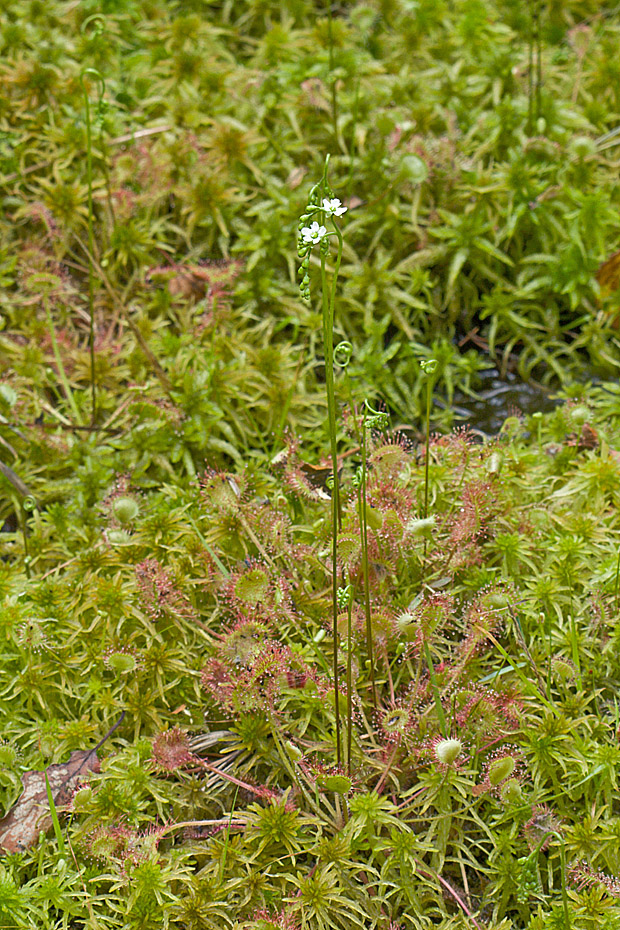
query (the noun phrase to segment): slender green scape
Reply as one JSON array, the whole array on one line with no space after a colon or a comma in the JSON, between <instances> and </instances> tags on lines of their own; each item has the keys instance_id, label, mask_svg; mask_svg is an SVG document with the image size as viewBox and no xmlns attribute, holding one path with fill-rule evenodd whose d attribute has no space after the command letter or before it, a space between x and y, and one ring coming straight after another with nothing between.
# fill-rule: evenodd
<instances>
[{"instance_id":1,"label":"slender green scape","mask_svg":"<svg viewBox=\"0 0 620 930\"><path fill-rule=\"evenodd\" d=\"M425 422L425 467L424 500L423 519L428 519L429 489L430 449L430 419L432 404L433 376L437 368L437 360L433 359L420 361L420 366L423 372L426 376L426 399Z\"/></svg>"},{"instance_id":2,"label":"slender green scape","mask_svg":"<svg viewBox=\"0 0 620 930\"><path fill-rule=\"evenodd\" d=\"M308 272L311 247L314 240L320 242L321 289L323 334L323 346L325 362L325 380L328 414L328 427L332 465L332 477L330 482L332 506L332 604L333 666L337 764L341 763L341 734L340 717L338 603L338 532L342 521L337 443L336 405L334 387L334 308L338 275L342 256L343 240L332 213L324 209L325 204L334 198L327 177L330 157L326 155L322 178L310 191L306 211L301 217L299 226L300 234L298 253L303 259L300 271L302 278L301 288L302 296L309 300L309 277ZM303 227L305 223L318 214L321 219L329 217L338 241L337 254L332 276L331 289L327 286L326 260L329 249L329 240L324 226L314 222L312 227ZM341 201L334 201L339 206Z\"/></svg>"},{"instance_id":3,"label":"slender green scape","mask_svg":"<svg viewBox=\"0 0 620 930\"><path fill-rule=\"evenodd\" d=\"M83 90L86 126L87 164L88 212L88 280L89 324L90 375L91 385L91 423L95 424L97 417L97 399L96 376L95 341L94 279L93 258L95 254L93 226L93 196L92 139L90 105L90 101L85 79L88 76L94 77L99 84L98 112L102 108L105 91L105 82L100 72L96 69L90 67L83 70L80 76L80 80Z\"/></svg>"},{"instance_id":4,"label":"slender green scape","mask_svg":"<svg viewBox=\"0 0 620 930\"><path fill-rule=\"evenodd\" d=\"M368 469L367 454L367 429L375 428L378 432L386 429L388 419L385 413L373 409L365 399L362 414L361 443L362 463L357 483L358 499L358 509L361 533L363 588L366 631L366 640L373 705L377 709L378 701L375 677L375 665L370 596L370 569L368 553L368 528L367 473Z\"/></svg>"}]
</instances>

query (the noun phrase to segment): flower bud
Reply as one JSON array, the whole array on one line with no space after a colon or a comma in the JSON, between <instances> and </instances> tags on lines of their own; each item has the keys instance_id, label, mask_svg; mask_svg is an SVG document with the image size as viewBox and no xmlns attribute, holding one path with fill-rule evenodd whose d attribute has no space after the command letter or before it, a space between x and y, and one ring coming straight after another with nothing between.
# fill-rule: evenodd
<instances>
[{"instance_id":1,"label":"flower bud","mask_svg":"<svg viewBox=\"0 0 620 930\"><path fill-rule=\"evenodd\" d=\"M457 759L461 753L463 748L462 742L457 739L443 739L436 743L434 749L435 756L438 762L445 765L452 765Z\"/></svg>"}]
</instances>

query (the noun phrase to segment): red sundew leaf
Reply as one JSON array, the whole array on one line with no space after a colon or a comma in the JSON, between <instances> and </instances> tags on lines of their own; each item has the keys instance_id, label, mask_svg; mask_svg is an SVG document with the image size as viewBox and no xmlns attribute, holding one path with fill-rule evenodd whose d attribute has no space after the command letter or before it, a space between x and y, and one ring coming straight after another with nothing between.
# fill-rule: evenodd
<instances>
[{"instance_id":1,"label":"red sundew leaf","mask_svg":"<svg viewBox=\"0 0 620 930\"><path fill-rule=\"evenodd\" d=\"M0 822L0 848L9 853L16 853L29 848L37 842L40 831L46 832L52 826L52 818L49 807L45 779L47 773L55 806L60 807L68 804L79 781L89 772L99 772L100 768L96 750L74 750L67 762L48 766L44 771L28 771L22 776L23 792L13 807Z\"/></svg>"}]
</instances>

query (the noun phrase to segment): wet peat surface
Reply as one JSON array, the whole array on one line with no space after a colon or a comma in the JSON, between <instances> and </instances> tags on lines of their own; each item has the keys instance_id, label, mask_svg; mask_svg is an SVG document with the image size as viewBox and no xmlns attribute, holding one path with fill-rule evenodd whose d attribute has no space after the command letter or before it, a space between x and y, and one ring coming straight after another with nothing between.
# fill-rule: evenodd
<instances>
[{"instance_id":1,"label":"wet peat surface","mask_svg":"<svg viewBox=\"0 0 620 930\"><path fill-rule=\"evenodd\" d=\"M515 415L529 416L538 411L542 413L549 412L564 401L556 396L552 389L532 382L527 383L520 380L518 376L509 372L501 377L495 367L478 373L482 384L473 398L462 393L455 393L454 401L450 406L455 415L455 424L467 425L489 436L497 435L507 417Z\"/></svg>"}]
</instances>

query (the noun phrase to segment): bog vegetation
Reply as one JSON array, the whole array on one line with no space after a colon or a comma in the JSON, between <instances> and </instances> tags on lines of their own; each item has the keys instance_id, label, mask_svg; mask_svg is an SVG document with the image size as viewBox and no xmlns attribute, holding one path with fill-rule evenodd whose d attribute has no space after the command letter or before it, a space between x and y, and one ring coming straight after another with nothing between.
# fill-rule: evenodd
<instances>
[{"instance_id":1,"label":"bog vegetation","mask_svg":"<svg viewBox=\"0 0 620 930\"><path fill-rule=\"evenodd\" d=\"M373 0L330 6L321 0L82 0L5 0L0 17L0 315L0 638L2 642L0 777L0 928L23 930L427 930L617 930L620 926L620 708L620 470L619 213L620 13L608 3L498 0ZM497 436L459 425L450 404L480 390L482 373L492 368L553 389L557 409L525 417L511 410Z\"/></svg>"}]
</instances>

